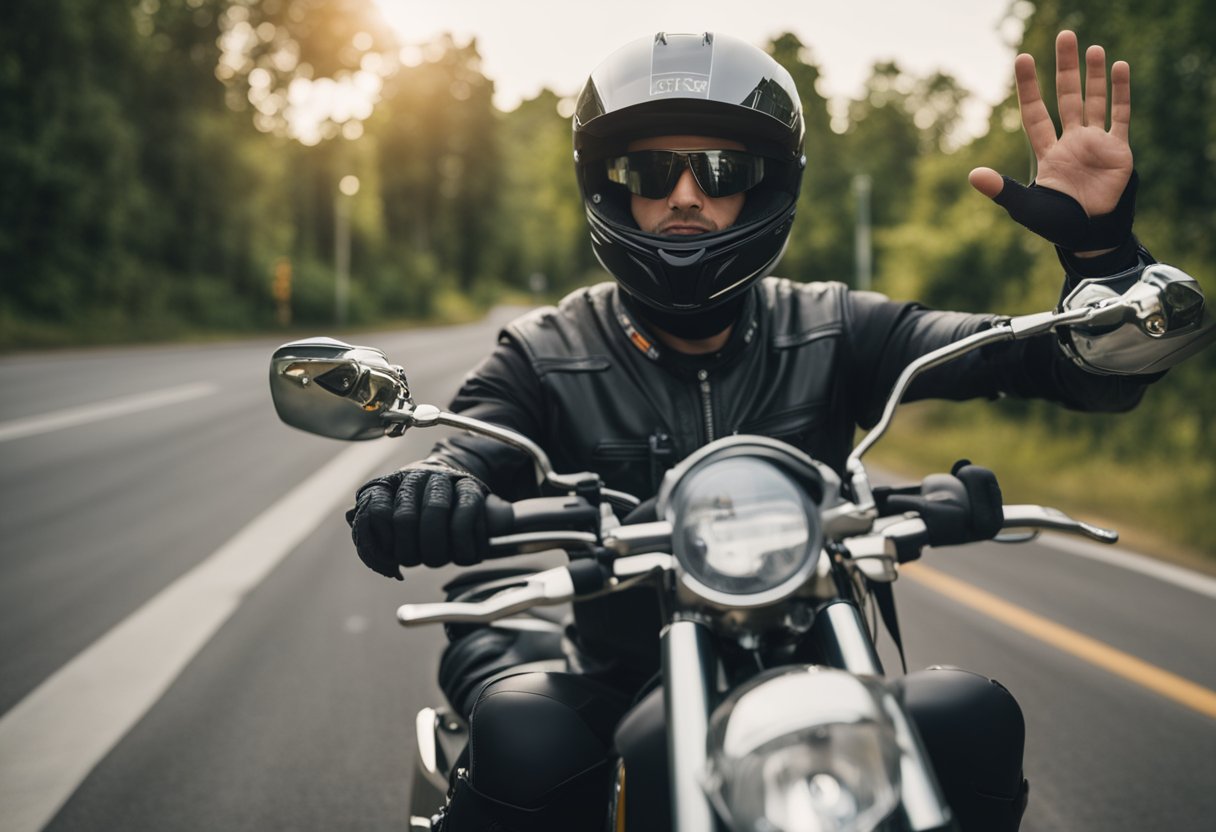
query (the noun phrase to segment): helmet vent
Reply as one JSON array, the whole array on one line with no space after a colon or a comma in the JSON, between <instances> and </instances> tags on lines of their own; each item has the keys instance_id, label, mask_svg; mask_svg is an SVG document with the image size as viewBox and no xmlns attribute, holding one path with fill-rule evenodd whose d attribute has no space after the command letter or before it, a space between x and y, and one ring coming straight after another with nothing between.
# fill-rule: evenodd
<instances>
[{"instance_id":1,"label":"helmet vent","mask_svg":"<svg viewBox=\"0 0 1216 832\"><path fill-rule=\"evenodd\" d=\"M685 256L681 256L662 249L658 250L658 254L661 260L668 265L676 267L684 267L696 265L706 254L707 249L701 248Z\"/></svg>"},{"instance_id":2,"label":"helmet vent","mask_svg":"<svg viewBox=\"0 0 1216 832\"><path fill-rule=\"evenodd\" d=\"M628 257L643 274L650 279L653 284L657 286L662 286L661 282L648 265L641 260L629 253Z\"/></svg>"}]
</instances>

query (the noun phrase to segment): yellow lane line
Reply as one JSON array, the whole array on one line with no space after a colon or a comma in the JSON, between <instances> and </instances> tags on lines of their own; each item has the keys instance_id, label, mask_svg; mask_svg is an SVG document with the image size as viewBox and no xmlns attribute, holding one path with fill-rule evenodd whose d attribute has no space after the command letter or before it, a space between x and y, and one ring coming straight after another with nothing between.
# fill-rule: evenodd
<instances>
[{"instance_id":1,"label":"yellow lane line","mask_svg":"<svg viewBox=\"0 0 1216 832\"><path fill-rule=\"evenodd\" d=\"M1209 717L1216 718L1216 692L1143 661L1131 655L1021 608L985 591L918 562L901 567L901 574L958 602L1081 659Z\"/></svg>"}]
</instances>

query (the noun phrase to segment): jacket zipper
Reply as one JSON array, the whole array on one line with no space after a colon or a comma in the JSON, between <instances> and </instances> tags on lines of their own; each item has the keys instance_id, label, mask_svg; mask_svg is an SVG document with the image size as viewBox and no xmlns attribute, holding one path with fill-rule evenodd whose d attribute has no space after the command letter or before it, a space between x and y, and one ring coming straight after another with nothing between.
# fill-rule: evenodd
<instances>
[{"instance_id":1,"label":"jacket zipper","mask_svg":"<svg viewBox=\"0 0 1216 832\"><path fill-rule=\"evenodd\" d=\"M706 442L712 442L714 438L714 425L711 394L711 386L708 379L708 371L703 369L698 371L697 376L699 382L703 415L706 432Z\"/></svg>"}]
</instances>

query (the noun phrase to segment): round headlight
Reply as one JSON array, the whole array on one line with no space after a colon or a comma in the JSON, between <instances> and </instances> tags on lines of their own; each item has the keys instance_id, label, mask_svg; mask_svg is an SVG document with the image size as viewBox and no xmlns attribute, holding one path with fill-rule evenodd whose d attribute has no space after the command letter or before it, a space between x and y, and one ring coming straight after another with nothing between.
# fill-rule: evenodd
<instances>
[{"instance_id":1,"label":"round headlight","mask_svg":"<svg viewBox=\"0 0 1216 832\"><path fill-rule=\"evenodd\" d=\"M738 456L712 461L689 472L678 485L669 505L669 518L673 525L673 552L685 574L685 583L700 595L734 605L752 605L779 600L809 577L822 542L816 508L796 482L776 465L756 457Z\"/></svg>"},{"instance_id":2,"label":"round headlight","mask_svg":"<svg viewBox=\"0 0 1216 832\"><path fill-rule=\"evenodd\" d=\"M884 704L891 696L877 681L855 677L842 671L822 668L782 668L759 676L730 694L712 715L708 740L709 762L703 787L732 832L871 832L895 810L901 795L900 754L894 726Z\"/></svg>"}]
</instances>

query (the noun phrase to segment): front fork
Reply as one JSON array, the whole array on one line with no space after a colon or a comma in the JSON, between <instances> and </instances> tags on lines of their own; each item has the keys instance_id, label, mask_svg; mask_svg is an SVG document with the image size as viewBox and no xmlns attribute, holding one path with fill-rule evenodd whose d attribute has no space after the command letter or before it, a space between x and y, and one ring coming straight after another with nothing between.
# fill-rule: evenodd
<instances>
[{"instance_id":1,"label":"front fork","mask_svg":"<svg viewBox=\"0 0 1216 832\"><path fill-rule=\"evenodd\" d=\"M670 762L672 823L672 832L707 832L716 828L715 814L701 783L708 761L707 743L709 716L713 707L718 670L718 662L708 627L700 621L685 619L672 621L661 633L661 651L665 714L668 731L668 758Z\"/></svg>"},{"instance_id":2,"label":"front fork","mask_svg":"<svg viewBox=\"0 0 1216 832\"><path fill-rule=\"evenodd\" d=\"M672 832L704 832L718 828L716 814L701 784L708 764L707 740L710 715L715 705L719 665L709 627L695 619L675 619L661 634L661 652L671 780ZM951 813L946 806L924 747L902 704L892 692L881 703L893 722L900 753L901 801L907 829L916 832L951 828ZM857 606L843 601L829 604L820 610L811 634L828 664L857 675L882 677L882 667Z\"/></svg>"},{"instance_id":3,"label":"front fork","mask_svg":"<svg viewBox=\"0 0 1216 832\"><path fill-rule=\"evenodd\" d=\"M910 830L934 830L951 828L951 813L946 805L927 753L914 725L901 702L893 693L888 693L883 705L893 722L900 753L901 802ZM837 600L818 608L810 636L824 664L845 670L855 675L883 677L884 673L881 662L861 612L855 603L845 600Z\"/></svg>"}]
</instances>

